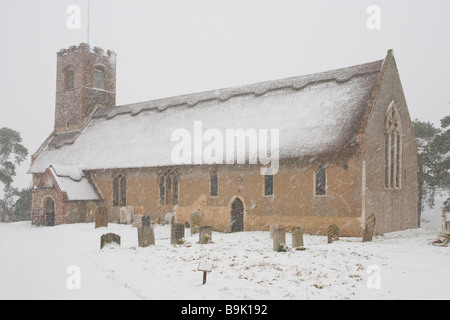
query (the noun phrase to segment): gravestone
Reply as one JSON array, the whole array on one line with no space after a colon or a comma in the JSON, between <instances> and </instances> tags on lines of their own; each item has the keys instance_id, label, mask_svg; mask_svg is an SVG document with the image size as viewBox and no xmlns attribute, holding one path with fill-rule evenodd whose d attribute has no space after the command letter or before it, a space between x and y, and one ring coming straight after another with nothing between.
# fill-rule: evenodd
<instances>
[{"instance_id":1,"label":"gravestone","mask_svg":"<svg viewBox=\"0 0 450 320\"><path fill-rule=\"evenodd\" d=\"M199 243L202 244L206 244L212 242L212 226L201 226L199 232Z\"/></svg>"},{"instance_id":2,"label":"gravestone","mask_svg":"<svg viewBox=\"0 0 450 320\"><path fill-rule=\"evenodd\" d=\"M199 230L201 223L201 217L199 213L197 212L190 214L190 229L191 235L195 234L200 231Z\"/></svg>"},{"instance_id":3,"label":"gravestone","mask_svg":"<svg viewBox=\"0 0 450 320\"><path fill-rule=\"evenodd\" d=\"M367 219L365 226L363 238L362 242L368 242L372 241L373 238L376 221L375 215L371 213Z\"/></svg>"},{"instance_id":4,"label":"gravestone","mask_svg":"<svg viewBox=\"0 0 450 320\"><path fill-rule=\"evenodd\" d=\"M273 231L276 229L278 229L278 224L273 224L275 225L270 225L270 238L273 239Z\"/></svg>"},{"instance_id":5,"label":"gravestone","mask_svg":"<svg viewBox=\"0 0 450 320\"><path fill-rule=\"evenodd\" d=\"M304 246L303 239L303 231L301 227L299 226L294 228L293 227L292 236L292 244L293 248L300 248Z\"/></svg>"},{"instance_id":6,"label":"gravestone","mask_svg":"<svg viewBox=\"0 0 450 320\"><path fill-rule=\"evenodd\" d=\"M169 212L165 214L163 219L163 223L171 224L175 219L175 217L176 213L174 212Z\"/></svg>"},{"instance_id":7,"label":"gravestone","mask_svg":"<svg viewBox=\"0 0 450 320\"><path fill-rule=\"evenodd\" d=\"M109 233L101 236L101 240L100 249L104 249L103 248L106 244L115 243L119 245L119 247L121 243L121 239L119 235L113 233Z\"/></svg>"},{"instance_id":8,"label":"gravestone","mask_svg":"<svg viewBox=\"0 0 450 320\"><path fill-rule=\"evenodd\" d=\"M281 228L276 228L278 229L273 229L273 233L272 237L273 241L273 251L278 251L276 252L282 251L284 245L285 247L286 243L286 236L285 229Z\"/></svg>"},{"instance_id":9,"label":"gravestone","mask_svg":"<svg viewBox=\"0 0 450 320\"><path fill-rule=\"evenodd\" d=\"M328 243L332 243L334 241L339 240L339 229L337 225L333 224L329 226L327 230L328 239Z\"/></svg>"},{"instance_id":10,"label":"gravestone","mask_svg":"<svg viewBox=\"0 0 450 320\"><path fill-rule=\"evenodd\" d=\"M172 223L171 226L171 244L174 245L179 243L185 236L185 225L182 223Z\"/></svg>"},{"instance_id":11,"label":"gravestone","mask_svg":"<svg viewBox=\"0 0 450 320\"><path fill-rule=\"evenodd\" d=\"M95 222L95 228L106 227L108 227L108 211L106 207L102 206L97 209L96 211Z\"/></svg>"},{"instance_id":12,"label":"gravestone","mask_svg":"<svg viewBox=\"0 0 450 320\"><path fill-rule=\"evenodd\" d=\"M132 222L132 227L137 228L141 227L142 225L142 215L134 215L133 224Z\"/></svg>"},{"instance_id":13,"label":"gravestone","mask_svg":"<svg viewBox=\"0 0 450 320\"><path fill-rule=\"evenodd\" d=\"M98 210L99 207L97 203L93 202L90 202L87 207L86 214L86 220L85 218L86 223L93 222L95 223Z\"/></svg>"},{"instance_id":14,"label":"gravestone","mask_svg":"<svg viewBox=\"0 0 450 320\"><path fill-rule=\"evenodd\" d=\"M131 224L132 219L133 215L134 208L132 206L129 206L125 207L121 207L120 210L120 223L123 224Z\"/></svg>"},{"instance_id":15,"label":"gravestone","mask_svg":"<svg viewBox=\"0 0 450 320\"><path fill-rule=\"evenodd\" d=\"M137 230L138 230L138 246L141 247L147 247L151 245L155 245L155 240L154 229L150 222L150 216L142 216L141 220L142 224Z\"/></svg>"}]
</instances>

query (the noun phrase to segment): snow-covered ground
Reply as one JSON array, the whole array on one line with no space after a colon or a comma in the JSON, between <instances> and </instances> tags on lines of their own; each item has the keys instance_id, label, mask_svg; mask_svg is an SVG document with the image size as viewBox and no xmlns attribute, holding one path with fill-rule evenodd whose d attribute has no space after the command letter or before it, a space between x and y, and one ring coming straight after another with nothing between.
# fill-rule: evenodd
<instances>
[{"instance_id":1,"label":"snow-covered ground","mask_svg":"<svg viewBox=\"0 0 450 320\"><path fill-rule=\"evenodd\" d=\"M363 244L360 238L345 238L328 245L324 236L304 235L306 251L273 252L269 232L213 233L213 244L198 245L198 234L192 236L186 228L186 244L174 246L170 245L170 226L155 225L156 245L146 248L137 247L137 230L129 225L110 224L108 228L95 229L93 224L77 224L52 227L36 227L27 222L0 224L0 299L207 299L446 299L450 299L450 247L435 247L430 243L437 238L438 230L422 229L401 231L375 237L373 242ZM100 236L109 232L118 233L122 239L122 246L111 246L100 250ZM202 286L202 272L196 270L201 261L209 261L214 265L206 284ZM80 289L72 289L75 280L79 279ZM291 245L291 234L287 233L287 244Z\"/></svg>"}]
</instances>

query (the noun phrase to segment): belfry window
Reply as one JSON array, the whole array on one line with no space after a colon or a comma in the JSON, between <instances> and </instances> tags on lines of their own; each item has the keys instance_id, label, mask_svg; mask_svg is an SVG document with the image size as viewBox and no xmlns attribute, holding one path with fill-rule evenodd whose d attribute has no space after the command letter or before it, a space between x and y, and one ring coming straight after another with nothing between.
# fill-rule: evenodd
<instances>
[{"instance_id":1,"label":"belfry window","mask_svg":"<svg viewBox=\"0 0 450 320\"><path fill-rule=\"evenodd\" d=\"M94 88L104 90L104 71L98 68L97 67L94 71Z\"/></svg>"},{"instance_id":2,"label":"belfry window","mask_svg":"<svg viewBox=\"0 0 450 320\"><path fill-rule=\"evenodd\" d=\"M385 129L385 159L384 163L385 167L385 187L389 189L397 189L401 188L402 150L402 129L400 115L394 102L392 102L386 114Z\"/></svg>"},{"instance_id":3,"label":"belfry window","mask_svg":"<svg viewBox=\"0 0 450 320\"><path fill-rule=\"evenodd\" d=\"M179 189L179 180L177 175L173 172L167 172L160 175L159 180L158 178L160 191L159 200L159 205L178 205Z\"/></svg>"},{"instance_id":4,"label":"belfry window","mask_svg":"<svg viewBox=\"0 0 450 320\"><path fill-rule=\"evenodd\" d=\"M68 68L65 72L65 79L64 77L65 84L65 88L68 89L73 89L74 87L74 69L72 68Z\"/></svg>"}]
</instances>

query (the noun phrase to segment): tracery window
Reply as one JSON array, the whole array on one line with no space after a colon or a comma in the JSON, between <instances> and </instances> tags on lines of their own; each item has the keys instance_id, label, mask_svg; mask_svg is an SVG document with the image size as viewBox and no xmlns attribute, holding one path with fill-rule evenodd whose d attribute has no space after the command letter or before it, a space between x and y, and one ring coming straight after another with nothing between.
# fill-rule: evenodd
<instances>
[{"instance_id":1,"label":"tracery window","mask_svg":"<svg viewBox=\"0 0 450 320\"><path fill-rule=\"evenodd\" d=\"M400 115L394 102L392 102L386 114L385 131L385 187L389 189L397 189L401 188L402 152L402 129Z\"/></svg>"},{"instance_id":2,"label":"tracery window","mask_svg":"<svg viewBox=\"0 0 450 320\"><path fill-rule=\"evenodd\" d=\"M179 180L177 174L171 171L170 172L166 172L160 175L159 180L158 178L159 184L160 193L159 200L159 205L177 205L179 196Z\"/></svg>"},{"instance_id":3,"label":"tracery window","mask_svg":"<svg viewBox=\"0 0 450 320\"><path fill-rule=\"evenodd\" d=\"M113 206L118 206L122 207L126 206L126 190L127 188L126 177L120 174L114 178L113 183Z\"/></svg>"}]
</instances>

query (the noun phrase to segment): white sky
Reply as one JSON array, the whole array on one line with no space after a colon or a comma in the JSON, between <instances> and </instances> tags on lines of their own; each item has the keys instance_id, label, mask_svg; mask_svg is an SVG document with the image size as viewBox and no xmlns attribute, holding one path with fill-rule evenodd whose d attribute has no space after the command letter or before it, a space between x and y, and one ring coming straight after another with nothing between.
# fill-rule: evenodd
<instances>
[{"instance_id":1,"label":"white sky","mask_svg":"<svg viewBox=\"0 0 450 320\"><path fill-rule=\"evenodd\" d=\"M439 125L439 120L450 113L450 0L414 0L325 0L160 0L91 0L91 44L117 52L117 105L177 95L319 72L383 59L388 49L393 49L410 111L411 117ZM1 99L0 127L9 127L20 132L30 153L34 153L53 129L56 80L56 53L61 49L87 41L87 0L0 0L0 95ZM78 5L81 9L81 30L69 30L65 24L70 15L65 12L70 5ZM370 15L366 11L370 5L377 5L381 11L380 30L368 30L366 22ZM16 185L22 187L28 186L32 176L26 175L30 160L19 169Z\"/></svg>"}]
</instances>

